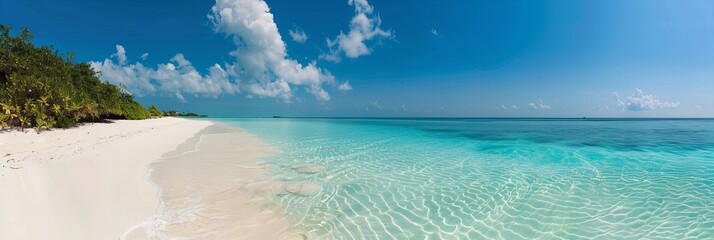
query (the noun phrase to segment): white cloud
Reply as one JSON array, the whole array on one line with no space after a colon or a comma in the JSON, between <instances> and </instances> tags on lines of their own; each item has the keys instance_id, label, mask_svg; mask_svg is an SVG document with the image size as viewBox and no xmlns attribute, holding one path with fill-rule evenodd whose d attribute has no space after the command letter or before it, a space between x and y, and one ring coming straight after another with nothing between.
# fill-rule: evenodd
<instances>
[{"instance_id":1,"label":"white cloud","mask_svg":"<svg viewBox=\"0 0 714 240\"><path fill-rule=\"evenodd\" d=\"M317 67L315 61L303 66L295 60L287 57L286 46L279 33L267 3L261 0L217 0L208 17L216 31L225 33L232 37L237 49L230 53L237 61L230 65L229 73L232 77L246 80L247 91L261 97L279 97L289 102L292 97L292 90L291 85L307 86L312 94L320 100L329 100L329 95L322 88L322 83L335 84L334 78L329 72Z\"/></svg>"},{"instance_id":2,"label":"white cloud","mask_svg":"<svg viewBox=\"0 0 714 240\"><path fill-rule=\"evenodd\" d=\"M432 27L431 32L433 35L438 37L439 35L436 29L434 27L433 29Z\"/></svg>"},{"instance_id":3,"label":"white cloud","mask_svg":"<svg viewBox=\"0 0 714 240\"><path fill-rule=\"evenodd\" d=\"M381 20L379 16L374 14L374 8L365 0L348 0L348 4L354 7L355 13L350 23L350 31L346 34L342 32L334 39L327 39L327 45L330 50L326 53L322 54L319 58L339 63L342 54L350 58L356 58L360 56L371 54L371 49L367 46L365 42L380 37L392 37L392 32L381 29Z\"/></svg>"},{"instance_id":4,"label":"white cloud","mask_svg":"<svg viewBox=\"0 0 714 240\"><path fill-rule=\"evenodd\" d=\"M178 54L167 63L160 64L155 68L148 68L139 62L130 64L125 57L126 52L123 46L117 44L117 53L113 55L117 57L120 61L116 62L108 58L101 62L97 62L93 61L89 63L92 68L101 73L101 78L116 84L124 85L130 93L140 96L157 93L168 96L174 96L184 103L185 99L181 93L187 93L210 97L216 97L222 94L233 94L240 91L236 83L230 81L227 74L220 65L215 64L208 69L209 75L201 75L182 54Z\"/></svg>"},{"instance_id":5,"label":"white cloud","mask_svg":"<svg viewBox=\"0 0 714 240\"><path fill-rule=\"evenodd\" d=\"M183 95L177 92L174 94L175 96L179 101L184 103L187 102L183 96Z\"/></svg>"},{"instance_id":6,"label":"white cloud","mask_svg":"<svg viewBox=\"0 0 714 240\"><path fill-rule=\"evenodd\" d=\"M614 99L616 102L617 106L622 107L624 107L626 104L621 99L618 93L617 92L613 92L612 95Z\"/></svg>"},{"instance_id":7,"label":"white cloud","mask_svg":"<svg viewBox=\"0 0 714 240\"><path fill-rule=\"evenodd\" d=\"M293 40L294 41L300 43L304 43L308 39L308 35L300 28L299 27L295 27L294 31L293 29L289 30L289 34Z\"/></svg>"},{"instance_id":8,"label":"white cloud","mask_svg":"<svg viewBox=\"0 0 714 240\"><path fill-rule=\"evenodd\" d=\"M117 51L116 53L111 56L113 57L117 57L119 65L125 65L127 60L125 48L121 45L117 45L115 46Z\"/></svg>"},{"instance_id":9,"label":"white cloud","mask_svg":"<svg viewBox=\"0 0 714 240\"><path fill-rule=\"evenodd\" d=\"M681 104L678 102L663 102L654 96L646 94L638 88L636 88L634 93L626 98L625 100L622 100L617 92L613 92L612 95L616 102L618 107L620 107L624 110L633 111L645 111L650 110L663 109L678 108Z\"/></svg>"},{"instance_id":10,"label":"white cloud","mask_svg":"<svg viewBox=\"0 0 714 240\"><path fill-rule=\"evenodd\" d=\"M90 66L96 71L101 72L101 80L107 80L114 84L124 86L128 92L136 95L141 96L155 92L156 88L149 82L149 76L152 74L148 74L149 70L140 63L133 64L128 66L125 66L119 63L115 63L112 59L107 58L102 62L90 62Z\"/></svg>"},{"instance_id":11,"label":"white cloud","mask_svg":"<svg viewBox=\"0 0 714 240\"><path fill-rule=\"evenodd\" d=\"M154 68L144 66L140 63L128 63L124 46L116 45L117 53L111 56L117 58L117 63L109 57L103 61L90 62L91 66L102 73L102 78L111 82L124 85L130 93L138 95L157 94L164 96L173 96L182 101L186 93L196 96L215 97L225 94L245 93L250 96L279 98L287 102L291 101L295 90L304 88L319 100L326 101L330 99L329 93L322 88L324 84L340 88L333 75L317 66L315 60L304 65L287 56L286 45L278 31L267 3L261 0L217 0L208 17L215 31L224 33L232 38L236 46L235 50L229 53L236 61L222 65L216 64L207 69L208 74L202 74L180 53L166 63L159 64ZM143 60L149 53L141 54ZM349 83L342 88L349 87Z\"/></svg>"},{"instance_id":12,"label":"white cloud","mask_svg":"<svg viewBox=\"0 0 714 240\"><path fill-rule=\"evenodd\" d=\"M370 102L369 104L378 110L383 110L384 108L384 106L379 103L379 99L375 99L375 100Z\"/></svg>"},{"instance_id":13,"label":"white cloud","mask_svg":"<svg viewBox=\"0 0 714 240\"><path fill-rule=\"evenodd\" d=\"M147 58L149 54L147 53L143 53L141 56L142 60L146 60L146 58Z\"/></svg>"},{"instance_id":14,"label":"white cloud","mask_svg":"<svg viewBox=\"0 0 714 240\"><path fill-rule=\"evenodd\" d=\"M529 103L528 105L531 109L538 110L550 110L551 108L552 107L546 104L540 99L533 103Z\"/></svg>"},{"instance_id":15,"label":"white cloud","mask_svg":"<svg viewBox=\"0 0 714 240\"><path fill-rule=\"evenodd\" d=\"M519 110L519 109L516 105L512 105L508 106L504 104L501 104L501 108L504 110Z\"/></svg>"},{"instance_id":16,"label":"white cloud","mask_svg":"<svg viewBox=\"0 0 714 240\"><path fill-rule=\"evenodd\" d=\"M345 91L353 90L352 89L352 88L348 81L347 81L343 83L338 86L338 90Z\"/></svg>"}]
</instances>

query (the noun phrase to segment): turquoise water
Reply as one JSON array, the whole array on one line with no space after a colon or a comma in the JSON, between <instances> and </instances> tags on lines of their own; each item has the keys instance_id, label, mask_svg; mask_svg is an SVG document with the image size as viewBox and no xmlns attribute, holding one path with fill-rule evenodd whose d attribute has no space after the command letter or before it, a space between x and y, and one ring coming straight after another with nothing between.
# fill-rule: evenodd
<instances>
[{"instance_id":1,"label":"turquoise water","mask_svg":"<svg viewBox=\"0 0 714 240\"><path fill-rule=\"evenodd\" d=\"M315 196L277 195L274 199L282 204L296 231L304 232L311 239L714 239L714 120L626 120L482 119L215 119L244 129L284 152L263 160L277 180L291 182L313 182L323 187ZM315 173L295 172L294 165L319 163L325 170Z\"/></svg>"}]
</instances>

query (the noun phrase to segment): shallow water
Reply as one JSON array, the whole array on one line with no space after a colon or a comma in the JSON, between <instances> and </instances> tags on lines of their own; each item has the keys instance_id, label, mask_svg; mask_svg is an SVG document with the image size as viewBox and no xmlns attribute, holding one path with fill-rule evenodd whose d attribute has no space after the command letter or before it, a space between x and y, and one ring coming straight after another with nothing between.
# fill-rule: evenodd
<instances>
[{"instance_id":1,"label":"shallow water","mask_svg":"<svg viewBox=\"0 0 714 240\"><path fill-rule=\"evenodd\" d=\"M315 183L321 188L314 194L277 194L272 197L283 207L295 231L306 234L310 239L671 239L714 239L714 120L643 120L419 119L214 119L241 128L283 151L261 161L271 170L271 177L278 181Z\"/></svg>"},{"instance_id":2,"label":"shallow water","mask_svg":"<svg viewBox=\"0 0 714 240\"><path fill-rule=\"evenodd\" d=\"M204 129L191 139L181 145L174 151L164 154L163 158L151 164L146 177L160 189L158 196L160 203L156 214L126 231L121 238L126 240L141 239L226 239L236 240L271 239L280 240L303 239L302 235L292 232L290 223L283 217L282 208L271 197L278 194L306 194L319 190L319 186L312 183L279 182L272 180L266 167L257 163L259 158L280 152L278 150L265 144L253 136L235 128L219 125L213 125Z\"/></svg>"}]
</instances>

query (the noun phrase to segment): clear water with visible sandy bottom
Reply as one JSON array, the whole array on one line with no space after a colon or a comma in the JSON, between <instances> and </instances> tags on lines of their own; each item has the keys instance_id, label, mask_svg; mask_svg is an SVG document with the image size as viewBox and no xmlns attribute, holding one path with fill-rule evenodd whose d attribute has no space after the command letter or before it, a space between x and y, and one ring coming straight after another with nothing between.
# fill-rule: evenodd
<instances>
[{"instance_id":1,"label":"clear water with visible sandy bottom","mask_svg":"<svg viewBox=\"0 0 714 240\"><path fill-rule=\"evenodd\" d=\"M260 163L269 168L272 179L283 182L310 182L320 187L312 194L274 194L273 199L283 207L294 231L301 232L310 239L714 239L714 120L618 120L514 119L214 119L244 129L282 152L262 159Z\"/></svg>"}]
</instances>

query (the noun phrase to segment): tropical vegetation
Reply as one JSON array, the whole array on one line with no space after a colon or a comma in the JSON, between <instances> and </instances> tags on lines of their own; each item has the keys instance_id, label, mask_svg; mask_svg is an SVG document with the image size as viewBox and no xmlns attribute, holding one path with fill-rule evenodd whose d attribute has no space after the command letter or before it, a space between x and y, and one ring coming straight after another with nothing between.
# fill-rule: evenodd
<instances>
[{"instance_id":1,"label":"tropical vegetation","mask_svg":"<svg viewBox=\"0 0 714 240\"><path fill-rule=\"evenodd\" d=\"M152 105L149 108L150 115L153 117L162 117L164 116L164 112L160 111L156 106Z\"/></svg>"},{"instance_id":2,"label":"tropical vegetation","mask_svg":"<svg viewBox=\"0 0 714 240\"><path fill-rule=\"evenodd\" d=\"M164 115L155 107L147 110L122 88L105 81L100 80L99 75L86 63L75 63L73 54L69 53L62 55L52 47L44 46L35 46L31 41L34 36L27 28L23 28L17 35L11 36L12 27L0 25L0 127L18 127L22 128L31 127L41 130L56 127L64 128L73 126L79 123L100 121L106 119L145 119L154 116Z\"/></svg>"},{"instance_id":3,"label":"tropical vegetation","mask_svg":"<svg viewBox=\"0 0 714 240\"><path fill-rule=\"evenodd\" d=\"M200 115L196 113L190 112L179 112L175 110L171 110L163 112L163 116L168 116L187 117L209 117L206 115Z\"/></svg>"}]
</instances>

